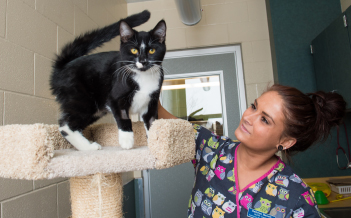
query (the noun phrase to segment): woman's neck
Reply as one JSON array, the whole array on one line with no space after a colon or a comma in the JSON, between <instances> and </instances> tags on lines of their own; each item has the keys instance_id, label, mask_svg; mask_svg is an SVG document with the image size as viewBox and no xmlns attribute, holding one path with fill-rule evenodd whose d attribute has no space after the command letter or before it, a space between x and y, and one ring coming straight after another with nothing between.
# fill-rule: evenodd
<instances>
[{"instance_id":1,"label":"woman's neck","mask_svg":"<svg viewBox=\"0 0 351 218\"><path fill-rule=\"evenodd\" d=\"M275 152L274 150L270 151L271 150L265 151L256 151L251 149L243 144L240 144L237 151L237 159L238 165L241 169L252 172L270 169L276 163L277 159L275 155L274 156Z\"/></svg>"},{"instance_id":2,"label":"woman's neck","mask_svg":"<svg viewBox=\"0 0 351 218\"><path fill-rule=\"evenodd\" d=\"M243 144L240 144L237 150L236 158L237 164L237 180L238 178L237 185L240 191L253 182L260 178L264 175L277 163L277 159L274 154L273 150L269 152L269 151L264 152L260 151L254 151Z\"/></svg>"}]
</instances>

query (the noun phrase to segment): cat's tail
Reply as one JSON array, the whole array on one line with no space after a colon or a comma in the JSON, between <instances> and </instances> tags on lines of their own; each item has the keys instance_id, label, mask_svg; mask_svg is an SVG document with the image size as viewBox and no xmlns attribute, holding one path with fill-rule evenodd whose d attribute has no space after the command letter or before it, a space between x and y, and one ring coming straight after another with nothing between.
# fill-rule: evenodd
<instances>
[{"instance_id":1,"label":"cat's tail","mask_svg":"<svg viewBox=\"0 0 351 218\"><path fill-rule=\"evenodd\" d=\"M124 21L132 28L140 25L148 21L150 17L150 11L144 10L143 12L136 14L130 16L108 26L88 32L76 38L73 42L66 44L63 48L61 52L56 58L54 65L54 69L63 69L66 64L75 59L79 57L83 56L87 54L94 49L99 47L103 45L104 43L109 41L114 38L120 34L120 22Z\"/></svg>"}]
</instances>

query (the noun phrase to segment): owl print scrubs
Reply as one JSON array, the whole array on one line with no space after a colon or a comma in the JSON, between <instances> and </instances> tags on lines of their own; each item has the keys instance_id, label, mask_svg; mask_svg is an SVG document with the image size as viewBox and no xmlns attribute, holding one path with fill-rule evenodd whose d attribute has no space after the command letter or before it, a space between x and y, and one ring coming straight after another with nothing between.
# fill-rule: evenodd
<instances>
[{"instance_id":1,"label":"owl print scrubs","mask_svg":"<svg viewBox=\"0 0 351 218\"><path fill-rule=\"evenodd\" d=\"M193 125L196 137L196 156L193 162L195 169L195 181L188 207L188 218L237 218L242 217L261 218L309 218L320 217L319 210L316 203L313 192L292 170L292 169L278 158L276 164L264 175L241 190L237 190L236 156L236 152L240 144L226 137L220 137L213 134L208 130L198 125Z\"/></svg>"}]
</instances>

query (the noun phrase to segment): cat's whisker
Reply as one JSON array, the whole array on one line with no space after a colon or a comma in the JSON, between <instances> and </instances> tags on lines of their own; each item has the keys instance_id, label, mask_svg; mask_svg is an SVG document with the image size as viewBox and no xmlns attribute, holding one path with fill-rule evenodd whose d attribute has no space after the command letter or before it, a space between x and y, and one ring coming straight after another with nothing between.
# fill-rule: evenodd
<instances>
[{"instance_id":1,"label":"cat's whisker","mask_svg":"<svg viewBox=\"0 0 351 218\"><path fill-rule=\"evenodd\" d=\"M154 64L155 68L156 67L159 74L164 75L164 72L165 68L159 65Z\"/></svg>"},{"instance_id":2,"label":"cat's whisker","mask_svg":"<svg viewBox=\"0 0 351 218\"><path fill-rule=\"evenodd\" d=\"M169 70L167 68L163 67L162 68L162 72L163 70L164 74L170 75L171 74Z\"/></svg>"},{"instance_id":3,"label":"cat's whisker","mask_svg":"<svg viewBox=\"0 0 351 218\"><path fill-rule=\"evenodd\" d=\"M121 62L132 63L136 63L133 61L119 61L114 64L116 64Z\"/></svg>"}]
</instances>

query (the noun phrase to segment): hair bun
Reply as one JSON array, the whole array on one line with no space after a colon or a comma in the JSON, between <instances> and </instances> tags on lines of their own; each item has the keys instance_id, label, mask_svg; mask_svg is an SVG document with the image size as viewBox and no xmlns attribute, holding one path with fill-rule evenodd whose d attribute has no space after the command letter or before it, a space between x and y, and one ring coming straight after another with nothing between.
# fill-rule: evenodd
<instances>
[{"instance_id":1,"label":"hair bun","mask_svg":"<svg viewBox=\"0 0 351 218\"><path fill-rule=\"evenodd\" d=\"M338 125L341 123L346 112L346 103L343 97L339 94L335 92L327 92L320 91L316 92L307 94L311 97L311 99L315 106L317 115L316 123L318 123L319 124L321 128L330 128L334 126Z\"/></svg>"}]
</instances>

